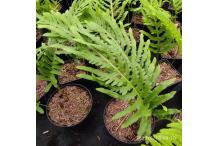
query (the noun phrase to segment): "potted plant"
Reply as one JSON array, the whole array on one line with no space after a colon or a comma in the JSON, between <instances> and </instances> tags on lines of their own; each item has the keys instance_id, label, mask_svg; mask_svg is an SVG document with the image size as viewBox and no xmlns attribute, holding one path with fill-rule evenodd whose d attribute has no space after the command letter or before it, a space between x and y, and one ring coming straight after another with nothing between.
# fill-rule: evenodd
<instances>
[{"instance_id":1,"label":"potted plant","mask_svg":"<svg viewBox=\"0 0 218 146\"><path fill-rule=\"evenodd\" d=\"M137 49L136 43L131 28L127 34L122 24L117 25L115 20L106 13L99 10L95 11L90 10L93 18L86 22L81 22L77 17L73 17L68 21L73 21L75 25L70 26L75 28L71 32L71 39L75 41L78 46L83 46L76 49L75 47L67 46L63 44L54 44L49 47L57 47L61 48L68 53L74 54L89 61L89 63L93 64L99 67L99 69L86 66L79 66L78 68L91 74L82 74L77 76L86 79L96 81L105 87L97 88L97 90L119 100L123 100L128 101L129 107L113 116L114 121L115 120L127 115L127 114L132 113L132 115L122 124L122 128L128 127L136 122L139 122L139 127L136 131L138 136L149 135L151 134L151 120L152 116L158 116L158 114L163 113L166 115L170 114L174 114L180 111L173 109L167 109L165 106L163 109L159 109L164 102L172 98L175 92L172 92L161 95L158 94L175 81L173 80L168 80L161 83L155 87L155 85L160 73L160 68L157 64L156 59L150 60L149 41L145 42L141 33L139 46ZM99 25L97 20L101 19L104 25ZM93 32L94 32L100 35L94 35ZM55 33L51 31L50 34Z\"/></svg>"},{"instance_id":2,"label":"potted plant","mask_svg":"<svg viewBox=\"0 0 218 146\"><path fill-rule=\"evenodd\" d=\"M166 0L160 1L156 0L152 1L144 0L146 1L141 1L140 0L141 4L138 8L134 9L135 13L132 19L132 23L137 26L140 26L140 28L143 28L143 33L145 36L145 40L149 39L151 42L151 51L156 54L160 54L162 57L172 59L181 59L181 51L182 47L181 40L181 24L176 21L178 15L181 11L181 0ZM166 3L167 3L172 10L170 14L169 10L164 7Z\"/></svg>"},{"instance_id":3,"label":"potted plant","mask_svg":"<svg viewBox=\"0 0 218 146\"><path fill-rule=\"evenodd\" d=\"M139 122L136 122L129 126L125 128L122 127L122 126L127 119L130 118L133 113L129 113L123 117L120 118L116 120L112 120L113 117L118 113L123 111L128 108L129 104L128 101L122 100L111 100L106 106L104 112L104 123L107 130L110 134L112 136L117 140L128 144L135 144L143 142L143 137L138 137L137 132L139 128L140 124ZM154 118L149 119L151 120L152 130L154 129L155 123Z\"/></svg>"},{"instance_id":4,"label":"potted plant","mask_svg":"<svg viewBox=\"0 0 218 146\"><path fill-rule=\"evenodd\" d=\"M78 12L76 16L73 12L71 8L64 14L52 12L46 14L46 17L41 17L38 23L38 27L49 29L47 36L51 37L57 41L51 44L48 44L50 48L57 49L57 48L64 53L76 55L78 57L88 60L90 64L97 66L97 69L90 66L81 66L76 67L90 74L80 74L78 77L98 82L102 87L96 89L99 91L117 99L117 102L111 102L110 106L120 101L125 103L125 108L115 112L115 110L112 120L118 120L124 116L124 120L119 123L117 131L123 128L127 128L133 125L134 132L132 131L134 138L127 142L139 142L143 136L152 134L152 116L161 119L165 116L172 115L180 111L176 109L169 109L165 106L161 105L166 101L171 99L175 93L174 91L164 94L160 94L164 89L172 84L175 80L169 80L162 82L156 86L157 80L161 71L155 58L151 60L151 46L149 40L145 42L143 34L140 35L140 41L138 46L135 40L131 28L127 33L124 26L121 21L118 25L116 20L110 12L104 12L97 7L94 9L90 6L85 12L86 19L84 20L83 13ZM75 45L65 45L65 41L73 42ZM159 18L160 14L156 19L167 20L164 18ZM153 7L149 6L149 10L154 10ZM158 8L157 15L160 12ZM151 16L154 17L152 12Z\"/></svg>"}]
</instances>

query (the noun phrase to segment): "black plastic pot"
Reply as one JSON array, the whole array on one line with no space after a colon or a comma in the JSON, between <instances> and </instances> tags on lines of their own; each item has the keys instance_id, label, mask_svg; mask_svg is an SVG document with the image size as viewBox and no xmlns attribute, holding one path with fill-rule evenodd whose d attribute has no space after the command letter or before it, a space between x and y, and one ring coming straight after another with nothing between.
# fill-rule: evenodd
<instances>
[{"instance_id":1,"label":"black plastic pot","mask_svg":"<svg viewBox=\"0 0 218 146\"><path fill-rule=\"evenodd\" d=\"M181 76L181 79L182 77L181 72L177 70L174 66L175 65L171 65L173 64L171 63L166 59L162 59L159 61L157 62L160 63L164 62L171 66L173 70L174 69L177 73L178 74ZM177 81L172 84L171 86L173 86L174 85L182 82L182 80L181 81ZM179 65L178 63L177 65ZM182 67L182 66L181 65L181 67Z\"/></svg>"},{"instance_id":2,"label":"black plastic pot","mask_svg":"<svg viewBox=\"0 0 218 146\"><path fill-rule=\"evenodd\" d=\"M182 59L182 55L181 57L175 57L177 56L173 57L169 57L162 55L161 54L161 58L165 59L174 60L181 60Z\"/></svg>"},{"instance_id":3,"label":"black plastic pot","mask_svg":"<svg viewBox=\"0 0 218 146\"><path fill-rule=\"evenodd\" d=\"M77 86L86 90L88 93L91 100L91 106L86 116L78 123L76 125L66 126L56 124L53 120L52 122L52 118L51 120L48 114L48 105L53 96L60 90L57 89L51 94L49 99L48 100L46 108L46 115L48 119L50 122L51 123L56 126L58 127L62 127L62 128L66 127L70 128L68 127L74 127L80 124L84 121L91 111L93 104L93 100L92 95L88 88L87 88L84 86L80 84L71 83L67 83L67 84L62 85L61 89L62 89L68 86Z\"/></svg>"},{"instance_id":4,"label":"black plastic pot","mask_svg":"<svg viewBox=\"0 0 218 146\"><path fill-rule=\"evenodd\" d=\"M166 60L171 63L174 68L181 74L182 74L182 59L171 59L161 58L165 60Z\"/></svg>"},{"instance_id":5,"label":"black plastic pot","mask_svg":"<svg viewBox=\"0 0 218 146\"><path fill-rule=\"evenodd\" d=\"M47 103L48 98L51 93L54 92L55 88L53 86L48 90L50 91L44 92L44 94L40 97L39 97L38 101L42 102L41 103L41 104L46 105ZM47 83L48 86L48 81L46 81Z\"/></svg>"},{"instance_id":6,"label":"black plastic pot","mask_svg":"<svg viewBox=\"0 0 218 146\"><path fill-rule=\"evenodd\" d=\"M113 101L115 100L113 99L109 101L106 105L104 109L103 117L104 123L104 125L107 131L110 135L112 137L118 141L123 143L131 145L142 144L144 142L144 138L140 141L134 141L136 142L132 141L123 141L114 136L111 132L107 129L105 119L106 110L109 104ZM153 133L155 125L155 121L153 117L152 119L152 133Z\"/></svg>"},{"instance_id":7,"label":"black plastic pot","mask_svg":"<svg viewBox=\"0 0 218 146\"><path fill-rule=\"evenodd\" d=\"M172 91L176 91L176 93L173 98L172 98L164 103L163 105L168 106L166 107L171 108L182 109L182 82L181 82L177 84L175 84L167 88L163 91L162 90L161 94L164 93L168 93Z\"/></svg>"},{"instance_id":8,"label":"black plastic pot","mask_svg":"<svg viewBox=\"0 0 218 146\"><path fill-rule=\"evenodd\" d=\"M105 107L112 98L102 93L96 91L95 89L100 86L97 83L86 80L79 82L89 89L92 94L93 100L93 107L90 113L82 123L74 127L68 128L57 127L51 123L45 114L43 115L37 114L36 119L36 145L39 146L142 146L139 144L128 144L118 141L110 135L104 125L103 115ZM175 85L168 90L176 90L177 92L175 96L167 104L171 107L178 107L178 110L181 106L181 103L177 103L181 98L181 86ZM157 133L160 129L165 127L167 121L155 121L155 128L153 133ZM45 99L48 100L47 96Z\"/></svg>"}]
</instances>

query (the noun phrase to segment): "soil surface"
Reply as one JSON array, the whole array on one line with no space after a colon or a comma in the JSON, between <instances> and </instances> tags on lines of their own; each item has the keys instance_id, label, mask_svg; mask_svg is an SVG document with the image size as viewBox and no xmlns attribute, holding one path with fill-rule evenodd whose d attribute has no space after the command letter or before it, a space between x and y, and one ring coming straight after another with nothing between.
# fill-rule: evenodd
<instances>
[{"instance_id":1,"label":"soil surface","mask_svg":"<svg viewBox=\"0 0 218 146\"><path fill-rule=\"evenodd\" d=\"M182 78L180 74L169 64L165 62L160 62L162 63L159 63L161 71L160 75L157 81L158 84L163 81L171 79L176 78L175 82L178 82L182 80Z\"/></svg>"},{"instance_id":2,"label":"soil surface","mask_svg":"<svg viewBox=\"0 0 218 146\"><path fill-rule=\"evenodd\" d=\"M137 139L137 131L139 127L139 124L137 123L135 123L130 126L126 128L121 128L121 125L127 120L130 115L125 116L119 119L113 121L111 120L114 115L119 112L123 110L128 107L128 102L126 101L111 101L108 105L105 111L105 125L110 134L117 139L123 142L140 142L144 139L143 138L139 139Z\"/></svg>"},{"instance_id":3,"label":"soil surface","mask_svg":"<svg viewBox=\"0 0 218 146\"><path fill-rule=\"evenodd\" d=\"M178 48L176 47L170 50L170 51L165 54L161 55L165 58L174 59L182 59L182 56L178 54Z\"/></svg>"},{"instance_id":4,"label":"soil surface","mask_svg":"<svg viewBox=\"0 0 218 146\"><path fill-rule=\"evenodd\" d=\"M84 89L80 87L76 86L66 86L58 91L51 99L48 105L48 115L50 118L55 124L55 125L64 126L72 126L77 124L81 122L88 114L91 109L92 105L92 100L88 92Z\"/></svg>"},{"instance_id":5,"label":"soil surface","mask_svg":"<svg viewBox=\"0 0 218 146\"><path fill-rule=\"evenodd\" d=\"M132 28L134 39L135 37L136 42L140 42L140 29L136 28Z\"/></svg>"},{"instance_id":6,"label":"soil surface","mask_svg":"<svg viewBox=\"0 0 218 146\"><path fill-rule=\"evenodd\" d=\"M38 101L45 93L45 89L47 85L47 81L43 80L36 80L36 97Z\"/></svg>"},{"instance_id":7,"label":"soil surface","mask_svg":"<svg viewBox=\"0 0 218 146\"><path fill-rule=\"evenodd\" d=\"M143 15L141 14L134 14L132 18L131 23L136 24L143 25Z\"/></svg>"},{"instance_id":8,"label":"soil surface","mask_svg":"<svg viewBox=\"0 0 218 146\"><path fill-rule=\"evenodd\" d=\"M75 75L81 74L85 74L86 72L82 70L80 70L75 67L80 66L86 65L84 64L86 63L82 62L77 63L72 61L73 62L68 62L66 63L61 67L60 76L58 77L59 81L60 84L64 84L75 80L78 79L80 79Z\"/></svg>"}]
</instances>

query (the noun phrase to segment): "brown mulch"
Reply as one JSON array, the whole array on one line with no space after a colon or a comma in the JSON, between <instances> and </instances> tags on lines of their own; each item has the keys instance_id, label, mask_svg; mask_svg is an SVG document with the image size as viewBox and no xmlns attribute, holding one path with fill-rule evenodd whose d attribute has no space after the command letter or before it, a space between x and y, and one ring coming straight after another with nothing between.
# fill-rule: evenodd
<instances>
[{"instance_id":1,"label":"brown mulch","mask_svg":"<svg viewBox=\"0 0 218 146\"><path fill-rule=\"evenodd\" d=\"M36 97L38 101L45 93L45 90L47 85L47 81L43 80L36 80Z\"/></svg>"},{"instance_id":2,"label":"brown mulch","mask_svg":"<svg viewBox=\"0 0 218 146\"><path fill-rule=\"evenodd\" d=\"M88 92L84 89L80 87L76 86L66 86L58 91L51 99L48 105L48 114L50 118L56 125L63 126L70 126L75 125L81 122L88 114L91 109L92 105L92 100Z\"/></svg>"},{"instance_id":3,"label":"brown mulch","mask_svg":"<svg viewBox=\"0 0 218 146\"><path fill-rule=\"evenodd\" d=\"M64 84L75 80L78 79L80 79L75 75L81 74L85 74L86 72L82 70L80 70L75 67L80 66L86 65L85 64L85 62L82 62L78 63L71 61L73 62L68 62L63 65L62 65L59 77L58 78L60 84Z\"/></svg>"},{"instance_id":4,"label":"brown mulch","mask_svg":"<svg viewBox=\"0 0 218 146\"><path fill-rule=\"evenodd\" d=\"M143 15L141 14L134 14L131 20L131 23L136 24L143 25Z\"/></svg>"},{"instance_id":5,"label":"brown mulch","mask_svg":"<svg viewBox=\"0 0 218 146\"><path fill-rule=\"evenodd\" d=\"M165 54L161 55L165 58L172 59L174 58L175 59L182 59L182 56L178 54L178 48L176 47L170 50L170 51Z\"/></svg>"},{"instance_id":6,"label":"brown mulch","mask_svg":"<svg viewBox=\"0 0 218 146\"><path fill-rule=\"evenodd\" d=\"M176 78L175 82L178 82L182 80L182 77L181 76L172 66L165 62L160 62L162 63L159 63L161 71L160 75L157 81L158 84L163 81L171 79Z\"/></svg>"},{"instance_id":7,"label":"brown mulch","mask_svg":"<svg viewBox=\"0 0 218 146\"><path fill-rule=\"evenodd\" d=\"M140 42L140 29L136 28L132 28L134 39L135 37L136 42Z\"/></svg>"},{"instance_id":8,"label":"brown mulch","mask_svg":"<svg viewBox=\"0 0 218 146\"><path fill-rule=\"evenodd\" d=\"M126 128L121 128L121 125L127 120L130 115L125 116L119 119L113 121L111 120L114 115L119 112L123 110L128 107L128 102L126 101L121 100L119 101L111 101L108 105L105 112L105 125L111 135L112 135L117 139L124 142L140 142L144 139L143 138L139 139L137 139L137 131L139 127L139 124L137 123L135 123L130 126Z\"/></svg>"}]
</instances>

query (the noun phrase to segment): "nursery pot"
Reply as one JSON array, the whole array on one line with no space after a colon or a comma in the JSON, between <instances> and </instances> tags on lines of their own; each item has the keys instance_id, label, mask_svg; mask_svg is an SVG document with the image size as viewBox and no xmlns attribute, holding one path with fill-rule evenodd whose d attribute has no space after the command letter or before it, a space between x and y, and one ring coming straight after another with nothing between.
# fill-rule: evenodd
<instances>
[{"instance_id":1,"label":"nursery pot","mask_svg":"<svg viewBox=\"0 0 218 146\"><path fill-rule=\"evenodd\" d=\"M71 83L73 84L71 84L69 83L64 85L58 90L57 88L53 93L48 100L46 108L46 113L47 117L52 124L58 127L73 127L83 122L89 114L92 108L93 100L92 95L88 89L84 86L80 84ZM57 113L57 112L61 110L63 110L61 112ZM63 118L65 117L66 119ZM74 118L79 118L77 119Z\"/></svg>"},{"instance_id":2,"label":"nursery pot","mask_svg":"<svg viewBox=\"0 0 218 146\"><path fill-rule=\"evenodd\" d=\"M174 60L182 60L182 56L178 56L177 58L177 56L171 57L163 55L161 55L161 58L165 59Z\"/></svg>"},{"instance_id":3,"label":"nursery pot","mask_svg":"<svg viewBox=\"0 0 218 146\"><path fill-rule=\"evenodd\" d=\"M36 78L36 100L41 102L42 104L46 105L48 99L47 96L49 96L52 92L53 94L53 92L55 88L53 86L46 92L45 90L48 84L48 81L39 79L40 78Z\"/></svg>"},{"instance_id":4,"label":"nursery pot","mask_svg":"<svg viewBox=\"0 0 218 146\"><path fill-rule=\"evenodd\" d=\"M167 71L168 74L170 69L171 69L171 75L174 74L175 77L170 78L169 79L175 78L176 77L177 80L170 86L173 86L174 85L182 82L182 75L180 74L181 73L176 70L178 69L175 69L173 65L166 59L160 59L162 60L158 61L159 65L162 63L166 63L168 66L169 67L171 68L168 70ZM162 75L164 78L164 71L162 72L161 70L160 77L160 79ZM166 80L168 80L167 78ZM163 82L162 80L161 82Z\"/></svg>"},{"instance_id":5,"label":"nursery pot","mask_svg":"<svg viewBox=\"0 0 218 146\"><path fill-rule=\"evenodd\" d=\"M171 59L161 58L168 61L181 75L182 73L182 59Z\"/></svg>"},{"instance_id":6,"label":"nursery pot","mask_svg":"<svg viewBox=\"0 0 218 146\"><path fill-rule=\"evenodd\" d=\"M107 115L107 111L109 106L112 104L114 103L112 102L120 102L120 101L112 99L113 100L111 100L106 104L103 115L103 119L105 127L110 135L115 139L120 142L127 144L139 144L143 142L144 142L144 138L142 137L141 139L133 141L125 139L125 141L123 138L119 138L119 134L118 136L113 132L115 131L110 131L113 129L109 129L106 115ZM118 129L116 132L119 133L118 130L122 128L120 127L119 126L121 126L123 124L126 119L125 120L125 115L123 120L122 118L121 120L123 122L119 123L120 125L117 127L115 128ZM154 118L152 116L152 131L154 130L155 124ZM136 128L135 131L137 134L138 127L136 131ZM132 124L132 125L127 128L129 128L133 125L135 124ZM112 126L114 130L114 125L112 125ZM116 111L115 115L117 113ZM110 120L112 119L107 119ZM123 132L125 135L124 131ZM126 129L125 127L124 129ZM136 135L134 135L136 136L138 135Z\"/></svg>"}]
</instances>

